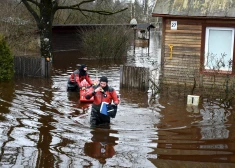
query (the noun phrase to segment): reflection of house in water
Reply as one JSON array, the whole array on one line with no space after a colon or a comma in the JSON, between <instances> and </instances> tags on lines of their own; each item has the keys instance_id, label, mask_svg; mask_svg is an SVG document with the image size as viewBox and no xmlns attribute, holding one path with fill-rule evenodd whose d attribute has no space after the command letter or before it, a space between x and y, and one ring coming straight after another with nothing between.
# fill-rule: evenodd
<instances>
[{"instance_id":1,"label":"reflection of house in water","mask_svg":"<svg viewBox=\"0 0 235 168\"><path fill-rule=\"evenodd\" d=\"M36 162L38 157L37 147L34 147L35 143L34 141L35 135L35 131L29 128L15 127L9 127L2 122L0 125L0 136L1 134L0 143L1 148L0 159L0 167L24 167L22 166L31 167L35 167L37 166Z\"/></svg>"},{"instance_id":2,"label":"reflection of house in water","mask_svg":"<svg viewBox=\"0 0 235 168\"><path fill-rule=\"evenodd\" d=\"M36 148L28 147L18 147L14 148L8 147L4 149L4 151L3 155L4 156L0 157L1 164L0 162L0 167L14 167L18 168L19 167L23 167L23 165L26 167L37 167L37 161L36 163L37 157L37 150Z\"/></svg>"},{"instance_id":3,"label":"reflection of house in water","mask_svg":"<svg viewBox=\"0 0 235 168\"><path fill-rule=\"evenodd\" d=\"M216 106L208 106L204 108L206 109L200 111L203 117L203 119L201 122L202 126L201 127L201 139L227 139L229 136L229 129L228 131L225 125L226 121L228 121L228 116L230 116L231 112L229 111L227 111L223 108L217 107L216 109Z\"/></svg>"},{"instance_id":4,"label":"reflection of house in water","mask_svg":"<svg viewBox=\"0 0 235 168\"><path fill-rule=\"evenodd\" d=\"M195 167L195 165L200 165L200 167L230 167L235 166L235 146L234 142L235 134L231 109L226 109L219 105L205 102L203 102L202 106L199 106L193 110L188 110L187 104L180 100L169 101L169 98L161 97L158 102L165 107L159 112L162 116L158 125L157 126L158 140L153 141L158 143L157 148L152 152L148 154L157 155L157 159L150 158L149 160L158 167L172 167L172 165L179 165L175 167Z\"/></svg>"}]
</instances>

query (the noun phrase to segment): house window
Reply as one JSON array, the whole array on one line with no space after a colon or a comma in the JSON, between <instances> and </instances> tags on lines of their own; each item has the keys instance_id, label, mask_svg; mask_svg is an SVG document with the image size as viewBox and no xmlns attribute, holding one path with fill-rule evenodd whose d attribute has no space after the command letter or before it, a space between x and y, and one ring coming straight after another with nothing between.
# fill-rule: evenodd
<instances>
[{"instance_id":1,"label":"house window","mask_svg":"<svg viewBox=\"0 0 235 168\"><path fill-rule=\"evenodd\" d=\"M234 29L232 28L227 28L211 27L207 27L206 30L205 52L205 58L204 63L205 69L210 70L214 70L231 71L232 69L233 52L234 40Z\"/></svg>"}]
</instances>

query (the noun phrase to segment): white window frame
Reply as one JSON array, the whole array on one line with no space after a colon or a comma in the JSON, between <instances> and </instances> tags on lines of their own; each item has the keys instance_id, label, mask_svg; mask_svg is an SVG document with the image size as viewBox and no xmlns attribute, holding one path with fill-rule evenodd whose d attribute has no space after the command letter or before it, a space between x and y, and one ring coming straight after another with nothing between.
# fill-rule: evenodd
<instances>
[{"instance_id":1,"label":"white window frame","mask_svg":"<svg viewBox=\"0 0 235 168\"><path fill-rule=\"evenodd\" d=\"M233 59L234 43L234 28L218 27L206 27L206 31L205 46L205 50L204 55L205 53L204 60L204 66L206 70L207 70L211 69L206 65L207 61L208 48L209 44L208 46L209 40L209 31L212 30L231 30L232 32L233 38L232 36L231 45L232 43L231 48L231 57L230 59L234 61ZM223 66L220 70L232 71L232 67L229 70L227 67L223 68ZM233 65L232 63L231 67L232 65Z\"/></svg>"}]
</instances>

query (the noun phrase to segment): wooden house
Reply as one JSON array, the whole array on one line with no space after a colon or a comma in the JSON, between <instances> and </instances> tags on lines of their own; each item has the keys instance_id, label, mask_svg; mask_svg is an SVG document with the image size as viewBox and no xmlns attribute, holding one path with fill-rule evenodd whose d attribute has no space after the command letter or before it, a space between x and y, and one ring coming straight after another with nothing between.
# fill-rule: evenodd
<instances>
[{"instance_id":1,"label":"wooden house","mask_svg":"<svg viewBox=\"0 0 235 168\"><path fill-rule=\"evenodd\" d=\"M166 83L196 84L198 86L209 86L216 85L223 88L225 85L234 86L235 65L234 61L235 53L234 49L235 47L234 43L235 33L235 1L227 0L157 0L152 15L154 17L162 17L162 51L161 55L162 71ZM228 76L229 78L229 84L228 81Z\"/></svg>"}]
</instances>

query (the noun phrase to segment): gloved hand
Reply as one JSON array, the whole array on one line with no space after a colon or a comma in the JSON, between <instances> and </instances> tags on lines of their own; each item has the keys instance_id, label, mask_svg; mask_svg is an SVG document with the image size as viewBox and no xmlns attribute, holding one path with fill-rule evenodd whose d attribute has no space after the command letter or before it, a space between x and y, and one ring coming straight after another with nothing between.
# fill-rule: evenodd
<instances>
[{"instance_id":1,"label":"gloved hand","mask_svg":"<svg viewBox=\"0 0 235 168\"><path fill-rule=\"evenodd\" d=\"M115 104L108 104L107 107L108 111L108 115L112 118L115 118L117 111L117 105Z\"/></svg>"},{"instance_id":2,"label":"gloved hand","mask_svg":"<svg viewBox=\"0 0 235 168\"><path fill-rule=\"evenodd\" d=\"M95 82L91 85L96 86L98 84Z\"/></svg>"},{"instance_id":3,"label":"gloved hand","mask_svg":"<svg viewBox=\"0 0 235 168\"><path fill-rule=\"evenodd\" d=\"M85 87L80 88L83 90L84 90L87 88Z\"/></svg>"}]
</instances>

